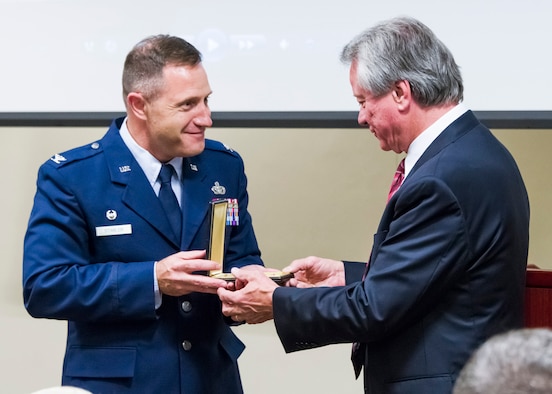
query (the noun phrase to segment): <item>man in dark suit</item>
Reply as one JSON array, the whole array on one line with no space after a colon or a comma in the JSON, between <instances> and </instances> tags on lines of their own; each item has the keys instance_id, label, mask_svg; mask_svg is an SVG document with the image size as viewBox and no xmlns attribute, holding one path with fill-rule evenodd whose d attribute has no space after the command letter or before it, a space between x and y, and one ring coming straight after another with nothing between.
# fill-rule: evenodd
<instances>
[{"instance_id":1,"label":"man in dark suit","mask_svg":"<svg viewBox=\"0 0 552 394\"><path fill-rule=\"evenodd\" d=\"M462 106L463 88L460 72L449 50L425 25L411 18L396 18L379 24L355 37L342 51L342 60L350 66L350 81L354 95L360 105L358 123L369 127L383 149L405 154L403 184L390 197L375 235L369 265L311 257L294 261L285 269L295 273L294 286L278 288L260 274L243 269L235 271L238 291L218 290L225 314L238 321L257 323L272 319L285 350L289 352L337 343L353 342L353 362L358 377L363 365L365 393L440 394L451 393L456 377L474 349L490 336L522 325L522 312L529 229L529 202L524 183L514 160L507 150L471 112Z\"/></svg>"},{"instance_id":2,"label":"man in dark suit","mask_svg":"<svg viewBox=\"0 0 552 394\"><path fill-rule=\"evenodd\" d=\"M237 361L245 346L231 331L232 320L223 316L216 289L227 286L226 281L205 275L207 271L221 269L218 263L205 259L210 235L209 209L213 199L231 199L231 218L225 230L225 264L229 267L262 264L249 213L243 160L236 152L218 142L205 139L205 131L212 123L208 101L211 91L198 49L180 38L162 35L148 38L136 45L126 58L123 74L123 87L127 116L115 120L101 140L54 156L40 167L37 190L24 243L23 279L25 307L33 317L68 320L68 338L63 370L63 384L84 388L94 393L242 393ZM169 171L165 190L174 204L172 212L164 209L161 199L160 169L168 164ZM175 219L175 227L169 219L172 215Z\"/></svg>"}]
</instances>

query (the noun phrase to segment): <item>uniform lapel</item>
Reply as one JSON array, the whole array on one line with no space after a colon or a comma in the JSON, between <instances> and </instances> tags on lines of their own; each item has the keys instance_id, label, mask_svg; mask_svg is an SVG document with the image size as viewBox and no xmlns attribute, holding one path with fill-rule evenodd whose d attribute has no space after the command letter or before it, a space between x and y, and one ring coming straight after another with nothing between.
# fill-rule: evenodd
<instances>
[{"instance_id":1,"label":"uniform lapel","mask_svg":"<svg viewBox=\"0 0 552 394\"><path fill-rule=\"evenodd\" d=\"M132 155L124 143L119 134L119 126L113 122L107 134L102 141L103 148L108 162L108 166L112 182L121 184L126 186L122 196L122 202L156 229L168 240L173 243L175 247L180 248L180 241L175 237L169 222L157 197L141 168Z\"/></svg>"},{"instance_id":2,"label":"uniform lapel","mask_svg":"<svg viewBox=\"0 0 552 394\"><path fill-rule=\"evenodd\" d=\"M131 174L125 191L122 198L123 201L126 205L154 227L165 237L171 241L175 246L180 247L180 243L174 233L167 217L156 195L137 163L134 165L139 167Z\"/></svg>"},{"instance_id":3,"label":"uniform lapel","mask_svg":"<svg viewBox=\"0 0 552 394\"><path fill-rule=\"evenodd\" d=\"M183 165L182 203L183 213L183 227L182 246L184 250L189 248L197 231L205 219L210 207L209 202L213 199L212 193L207 182L208 169L199 156L192 158L184 158Z\"/></svg>"}]
</instances>

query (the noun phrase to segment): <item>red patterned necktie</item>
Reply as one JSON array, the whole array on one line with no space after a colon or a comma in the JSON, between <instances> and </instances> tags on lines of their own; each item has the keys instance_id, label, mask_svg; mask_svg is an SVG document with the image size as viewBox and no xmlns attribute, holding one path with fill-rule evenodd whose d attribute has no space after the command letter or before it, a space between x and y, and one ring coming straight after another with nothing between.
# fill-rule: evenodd
<instances>
[{"instance_id":1,"label":"red patterned necktie","mask_svg":"<svg viewBox=\"0 0 552 394\"><path fill-rule=\"evenodd\" d=\"M394 175L393 181L389 192L387 201L389 201L391 198L399 188L401 185L404 179L405 167L405 159L403 158L400 162Z\"/></svg>"}]
</instances>

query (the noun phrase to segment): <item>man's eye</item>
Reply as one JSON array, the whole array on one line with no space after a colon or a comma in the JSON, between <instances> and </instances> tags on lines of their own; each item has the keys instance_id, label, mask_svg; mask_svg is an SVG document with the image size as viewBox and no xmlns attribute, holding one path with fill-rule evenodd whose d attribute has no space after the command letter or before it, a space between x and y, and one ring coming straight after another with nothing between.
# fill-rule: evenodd
<instances>
[{"instance_id":1,"label":"man's eye","mask_svg":"<svg viewBox=\"0 0 552 394\"><path fill-rule=\"evenodd\" d=\"M185 102L181 104L181 108L184 110L187 110L193 107L194 103L190 101L186 102Z\"/></svg>"}]
</instances>

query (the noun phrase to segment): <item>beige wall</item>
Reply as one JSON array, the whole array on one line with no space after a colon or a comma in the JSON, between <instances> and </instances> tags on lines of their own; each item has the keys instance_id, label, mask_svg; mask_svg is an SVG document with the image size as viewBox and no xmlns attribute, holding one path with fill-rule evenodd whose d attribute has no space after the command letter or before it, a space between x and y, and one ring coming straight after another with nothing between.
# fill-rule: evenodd
<instances>
[{"instance_id":1,"label":"beige wall","mask_svg":"<svg viewBox=\"0 0 552 394\"><path fill-rule=\"evenodd\" d=\"M377 141L366 130L288 129L214 129L209 131L209 137L221 140L240 152L244 158L249 181L250 207L259 242L267 265L282 268L293 259L312 254L341 259L365 260L369 254L372 236L385 203L386 191L397 162L397 155L380 151ZM104 135L105 128L0 128L0 134L4 143L0 163L5 175L2 209L3 225L1 229L0 318L0 370L3 392L17 394L59 384L65 337L65 323L31 318L23 310L21 292L22 242L35 188L36 173L39 165L54 153L89 142ZM272 322L236 328L236 332L248 346L240 361L246 394L280 393L285 386L287 393L322 392L362 392L361 381L354 381L349 361L349 345L340 345L285 355L277 339ZM552 159L548 152L552 143L552 130L496 130L496 134L512 152L520 167L529 191L532 209L529 262L552 269L552 212L546 204L552 200L552 190L546 182Z\"/></svg>"}]
</instances>

